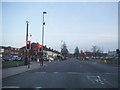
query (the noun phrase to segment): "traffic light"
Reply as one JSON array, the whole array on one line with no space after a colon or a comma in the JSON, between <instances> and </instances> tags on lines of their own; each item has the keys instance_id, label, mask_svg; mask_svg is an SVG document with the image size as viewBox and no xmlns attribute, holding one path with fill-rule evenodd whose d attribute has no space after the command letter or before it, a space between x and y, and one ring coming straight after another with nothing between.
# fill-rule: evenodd
<instances>
[{"instance_id":1,"label":"traffic light","mask_svg":"<svg viewBox=\"0 0 120 90\"><path fill-rule=\"evenodd\" d=\"M27 49L30 49L30 41L27 41L26 43Z\"/></svg>"},{"instance_id":2,"label":"traffic light","mask_svg":"<svg viewBox=\"0 0 120 90\"><path fill-rule=\"evenodd\" d=\"M42 45L38 44L38 48L41 52Z\"/></svg>"},{"instance_id":3,"label":"traffic light","mask_svg":"<svg viewBox=\"0 0 120 90\"><path fill-rule=\"evenodd\" d=\"M119 49L116 49L117 55L118 53L119 55L120 51Z\"/></svg>"}]
</instances>

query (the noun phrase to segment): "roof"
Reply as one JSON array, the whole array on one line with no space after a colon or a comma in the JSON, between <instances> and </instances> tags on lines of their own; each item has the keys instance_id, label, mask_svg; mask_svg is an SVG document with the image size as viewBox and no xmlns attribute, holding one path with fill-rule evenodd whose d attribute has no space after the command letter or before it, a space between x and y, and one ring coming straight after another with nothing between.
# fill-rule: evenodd
<instances>
[{"instance_id":1,"label":"roof","mask_svg":"<svg viewBox=\"0 0 120 90\"><path fill-rule=\"evenodd\" d=\"M58 50L51 49L49 46L49 48L45 45L44 47L43 45L43 50L54 52L59 54L61 52L56 51ZM35 42L31 43L31 48L35 50L37 50L37 45L40 43L36 43ZM25 49L27 47L25 46L24 46L19 49Z\"/></svg>"}]
</instances>

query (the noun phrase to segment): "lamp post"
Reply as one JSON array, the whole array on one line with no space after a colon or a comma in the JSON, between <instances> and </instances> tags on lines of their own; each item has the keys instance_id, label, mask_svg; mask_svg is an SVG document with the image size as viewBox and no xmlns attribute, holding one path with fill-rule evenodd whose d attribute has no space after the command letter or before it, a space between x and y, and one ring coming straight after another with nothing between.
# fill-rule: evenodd
<instances>
[{"instance_id":1,"label":"lamp post","mask_svg":"<svg viewBox=\"0 0 120 90\"><path fill-rule=\"evenodd\" d=\"M28 39L28 23L30 22L26 21L27 25L26 32L26 42Z\"/></svg>"},{"instance_id":2,"label":"lamp post","mask_svg":"<svg viewBox=\"0 0 120 90\"><path fill-rule=\"evenodd\" d=\"M30 22L26 21L27 25L26 32L26 50L25 61L25 65L29 64L27 63L28 61L28 54L27 47L28 35L28 23Z\"/></svg>"},{"instance_id":3,"label":"lamp post","mask_svg":"<svg viewBox=\"0 0 120 90\"><path fill-rule=\"evenodd\" d=\"M42 49L41 47L42 55L42 67L43 65L43 50L44 46L43 48L44 44L44 27L45 23L44 19L44 15L48 13L47 12L43 12L43 17L42 30Z\"/></svg>"}]
</instances>

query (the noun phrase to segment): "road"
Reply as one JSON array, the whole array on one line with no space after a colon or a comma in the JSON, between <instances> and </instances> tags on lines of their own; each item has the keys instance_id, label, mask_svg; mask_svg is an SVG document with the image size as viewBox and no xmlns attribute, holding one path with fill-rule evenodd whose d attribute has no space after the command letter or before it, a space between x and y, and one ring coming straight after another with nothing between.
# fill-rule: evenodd
<instances>
[{"instance_id":1,"label":"road","mask_svg":"<svg viewBox=\"0 0 120 90\"><path fill-rule=\"evenodd\" d=\"M68 59L63 61L59 61L57 60L50 63L48 63L42 67L41 68L30 71L16 75L6 78L3 79L3 86L4 88L8 87L25 88L118 88L118 68L119 67L110 65L102 64L97 60L93 60L81 61L74 58L70 58Z\"/></svg>"}]
</instances>

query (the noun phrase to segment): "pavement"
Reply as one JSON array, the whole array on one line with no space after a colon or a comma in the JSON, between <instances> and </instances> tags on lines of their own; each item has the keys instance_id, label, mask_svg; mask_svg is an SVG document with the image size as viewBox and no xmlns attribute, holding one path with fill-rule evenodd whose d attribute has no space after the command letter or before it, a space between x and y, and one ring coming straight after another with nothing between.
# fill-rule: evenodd
<instances>
[{"instance_id":1,"label":"pavement","mask_svg":"<svg viewBox=\"0 0 120 90\"><path fill-rule=\"evenodd\" d=\"M28 68L28 65L21 66L17 67L8 68L2 69L2 77L0 79L3 78L4 78L15 75L28 71L40 68L41 67L43 67L39 65L41 64L38 62L34 62L36 61L32 62L31 61L30 68ZM44 65L45 65L45 64L44 63Z\"/></svg>"},{"instance_id":2,"label":"pavement","mask_svg":"<svg viewBox=\"0 0 120 90\"><path fill-rule=\"evenodd\" d=\"M27 71L33 70L43 67L39 65L41 64L38 62L34 62L36 61L32 62L31 61L30 68L28 68L28 65L21 66L17 67L14 67L2 69L2 65L1 64L0 71L0 90L2 87L2 79L15 75L17 75L23 73ZM44 65L45 65L45 64L44 63Z\"/></svg>"}]
</instances>

